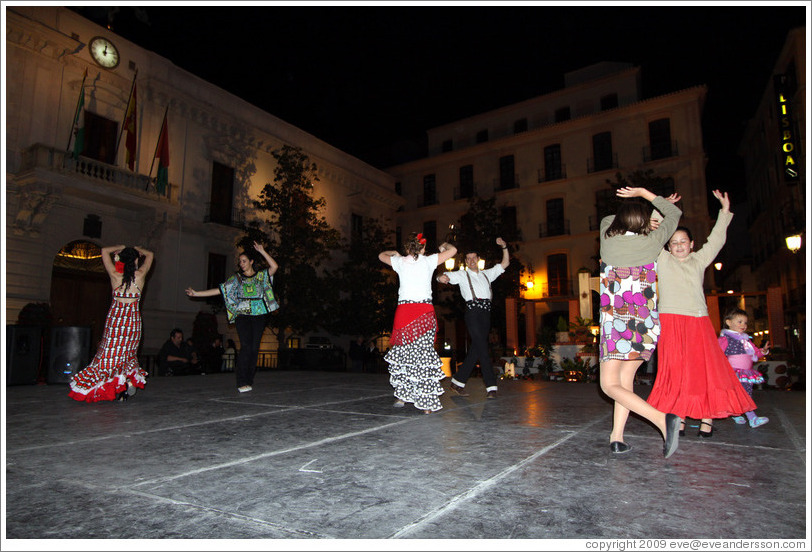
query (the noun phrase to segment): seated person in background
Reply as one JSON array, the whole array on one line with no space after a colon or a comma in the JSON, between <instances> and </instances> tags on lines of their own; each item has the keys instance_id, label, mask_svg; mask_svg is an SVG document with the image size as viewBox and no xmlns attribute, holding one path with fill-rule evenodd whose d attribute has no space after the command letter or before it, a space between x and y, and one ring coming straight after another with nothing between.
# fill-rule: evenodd
<instances>
[{"instance_id":1,"label":"seated person in background","mask_svg":"<svg viewBox=\"0 0 812 552\"><path fill-rule=\"evenodd\" d=\"M205 365L201 362L201 358L198 354L198 348L196 347L192 338L187 338L186 343L191 353L191 368L193 373L201 373L205 376Z\"/></svg>"},{"instance_id":2,"label":"seated person in background","mask_svg":"<svg viewBox=\"0 0 812 552\"><path fill-rule=\"evenodd\" d=\"M159 373L167 376L188 374L192 369L193 351L183 338L183 331L179 328L175 328L170 333L170 337L162 346L158 354L158 361Z\"/></svg>"}]
</instances>

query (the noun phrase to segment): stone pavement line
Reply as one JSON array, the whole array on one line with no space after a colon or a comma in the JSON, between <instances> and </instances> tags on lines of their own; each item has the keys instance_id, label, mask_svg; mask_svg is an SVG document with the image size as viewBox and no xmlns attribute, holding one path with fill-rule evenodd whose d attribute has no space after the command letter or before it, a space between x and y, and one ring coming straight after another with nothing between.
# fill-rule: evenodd
<instances>
[{"instance_id":1,"label":"stone pavement line","mask_svg":"<svg viewBox=\"0 0 812 552\"><path fill-rule=\"evenodd\" d=\"M790 441L794 447L795 451L801 458L802 462L806 465L806 451L805 440L801 438L794 426L790 422L783 410L776 408L774 410L778 417L782 427L787 434Z\"/></svg>"},{"instance_id":2,"label":"stone pavement line","mask_svg":"<svg viewBox=\"0 0 812 552\"><path fill-rule=\"evenodd\" d=\"M174 480L193 475L240 465L262 459L307 449L344 440L369 433L371 433L390 428L395 426L421 419L422 418L412 417L370 428L331 437L327 437L319 440L287 448L251 456L236 460L222 463L173 475L140 482L133 485L133 487L145 485L163 483Z\"/></svg>"},{"instance_id":3,"label":"stone pavement line","mask_svg":"<svg viewBox=\"0 0 812 552\"><path fill-rule=\"evenodd\" d=\"M479 483L465 492L454 497L445 504L432 510L417 520L395 532L387 538L404 538L414 531L433 521L440 516L456 508L465 502L475 497L490 488L509 475L534 461L538 458L574 437L581 434L599 422L603 422L610 416L606 415L598 418L545 447L488 479Z\"/></svg>"},{"instance_id":4,"label":"stone pavement line","mask_svg":"<svg viewBox=\"0 0 812 552\"><path fill-rule=\"evenodd\" d=\"M121 486L118 490L150 500L159 502L168 503L177 506L183 506L198 510L214 513L219 515L273 528L274 529L301 537L324 539L336 538L330 536L304 529L291 528L287 526L260 518L246 516L234 512L190 502L176 500L163 496L151 493L141 491Z\"/></svg>"}]
</instances>

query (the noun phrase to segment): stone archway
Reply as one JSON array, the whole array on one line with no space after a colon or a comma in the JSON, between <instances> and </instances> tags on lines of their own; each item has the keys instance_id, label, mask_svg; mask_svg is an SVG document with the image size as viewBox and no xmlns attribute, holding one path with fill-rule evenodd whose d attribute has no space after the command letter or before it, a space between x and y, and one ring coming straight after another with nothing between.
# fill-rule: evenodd
<instances>
[{"instance_id":1,"label":"stone archway","mask_svg":"<svg viewBox=\"0 0 812 552\"><path fill-rule=\"evenodd\" d=\"M111 302L111 292L110 279L105 270L101 258L101 250L99 246L89 241L78 240L65 244L55 257L52 270L50 301L54 326L89 326L91 330L91 342L94 348L101 338L104 327L105 318Z\"/></svg>"}]
</instances>

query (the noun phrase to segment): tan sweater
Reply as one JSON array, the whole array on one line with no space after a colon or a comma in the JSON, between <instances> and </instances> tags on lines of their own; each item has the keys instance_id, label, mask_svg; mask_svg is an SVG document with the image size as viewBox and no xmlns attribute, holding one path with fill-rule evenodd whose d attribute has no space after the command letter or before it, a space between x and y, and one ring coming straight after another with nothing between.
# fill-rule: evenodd
<instances>
[{"instance_id":1,"label":"tan sweater","mask_svg":"<svg viewBox=\"0 0 812 552\"><path fill-rule=\"evenodd\" d=\"M720 211L716 223L708 238L707 242L700 250L690 253L682 262L663 249L658 259L658 312L663 313L698 317L709 316L703 286L705 270L714 260L725 243L727 229L733 217L733 213Z\"/></svg>"},{"instance_id":2,"label":"tan sweater","mask_svg":"<svg viewBox=\"0 0 812 552\"><path fill-rule=\"evenodd\" d=\"M659 228L646 235L639 234L619 235L606 238L605 233L615 218L615 215L604 217L601 222L599 235L600 241L600 256L602 262L612 266L621 267L628 267L641 266L655 261L662 250L664 245L670 238L678 225L682 211L663 197L657 196L652 201L653 206L663 214L664 218Z\"/></svg>"}]
</instances>

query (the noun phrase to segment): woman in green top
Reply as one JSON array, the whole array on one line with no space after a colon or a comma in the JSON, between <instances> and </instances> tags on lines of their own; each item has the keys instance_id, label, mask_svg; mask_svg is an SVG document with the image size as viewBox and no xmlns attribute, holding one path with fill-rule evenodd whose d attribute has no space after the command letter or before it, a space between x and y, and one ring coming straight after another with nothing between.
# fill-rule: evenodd
<instances>
[{"instance_id":1,"label":"woman in green top","mask_svg":"<svg viewBox=\"0 0 812 552\"><path fill-rule=\"evenodd\" d=\"M257 367L258 354L262 336L266 323L266 315L279 308L272 286L274 273L278 270L278 265L261 244L254 242L253 247L264 259L269 268L255 270L255 258L247 252L242 252L238 258L238 271L218 287L203 291L196 291L190 287L185 290L189 297L205 297L223 295L229 323L235 323L240 341L240 350L235 371L237 388L240 393L251 391Z\"/></svg>"}]
</instances>

